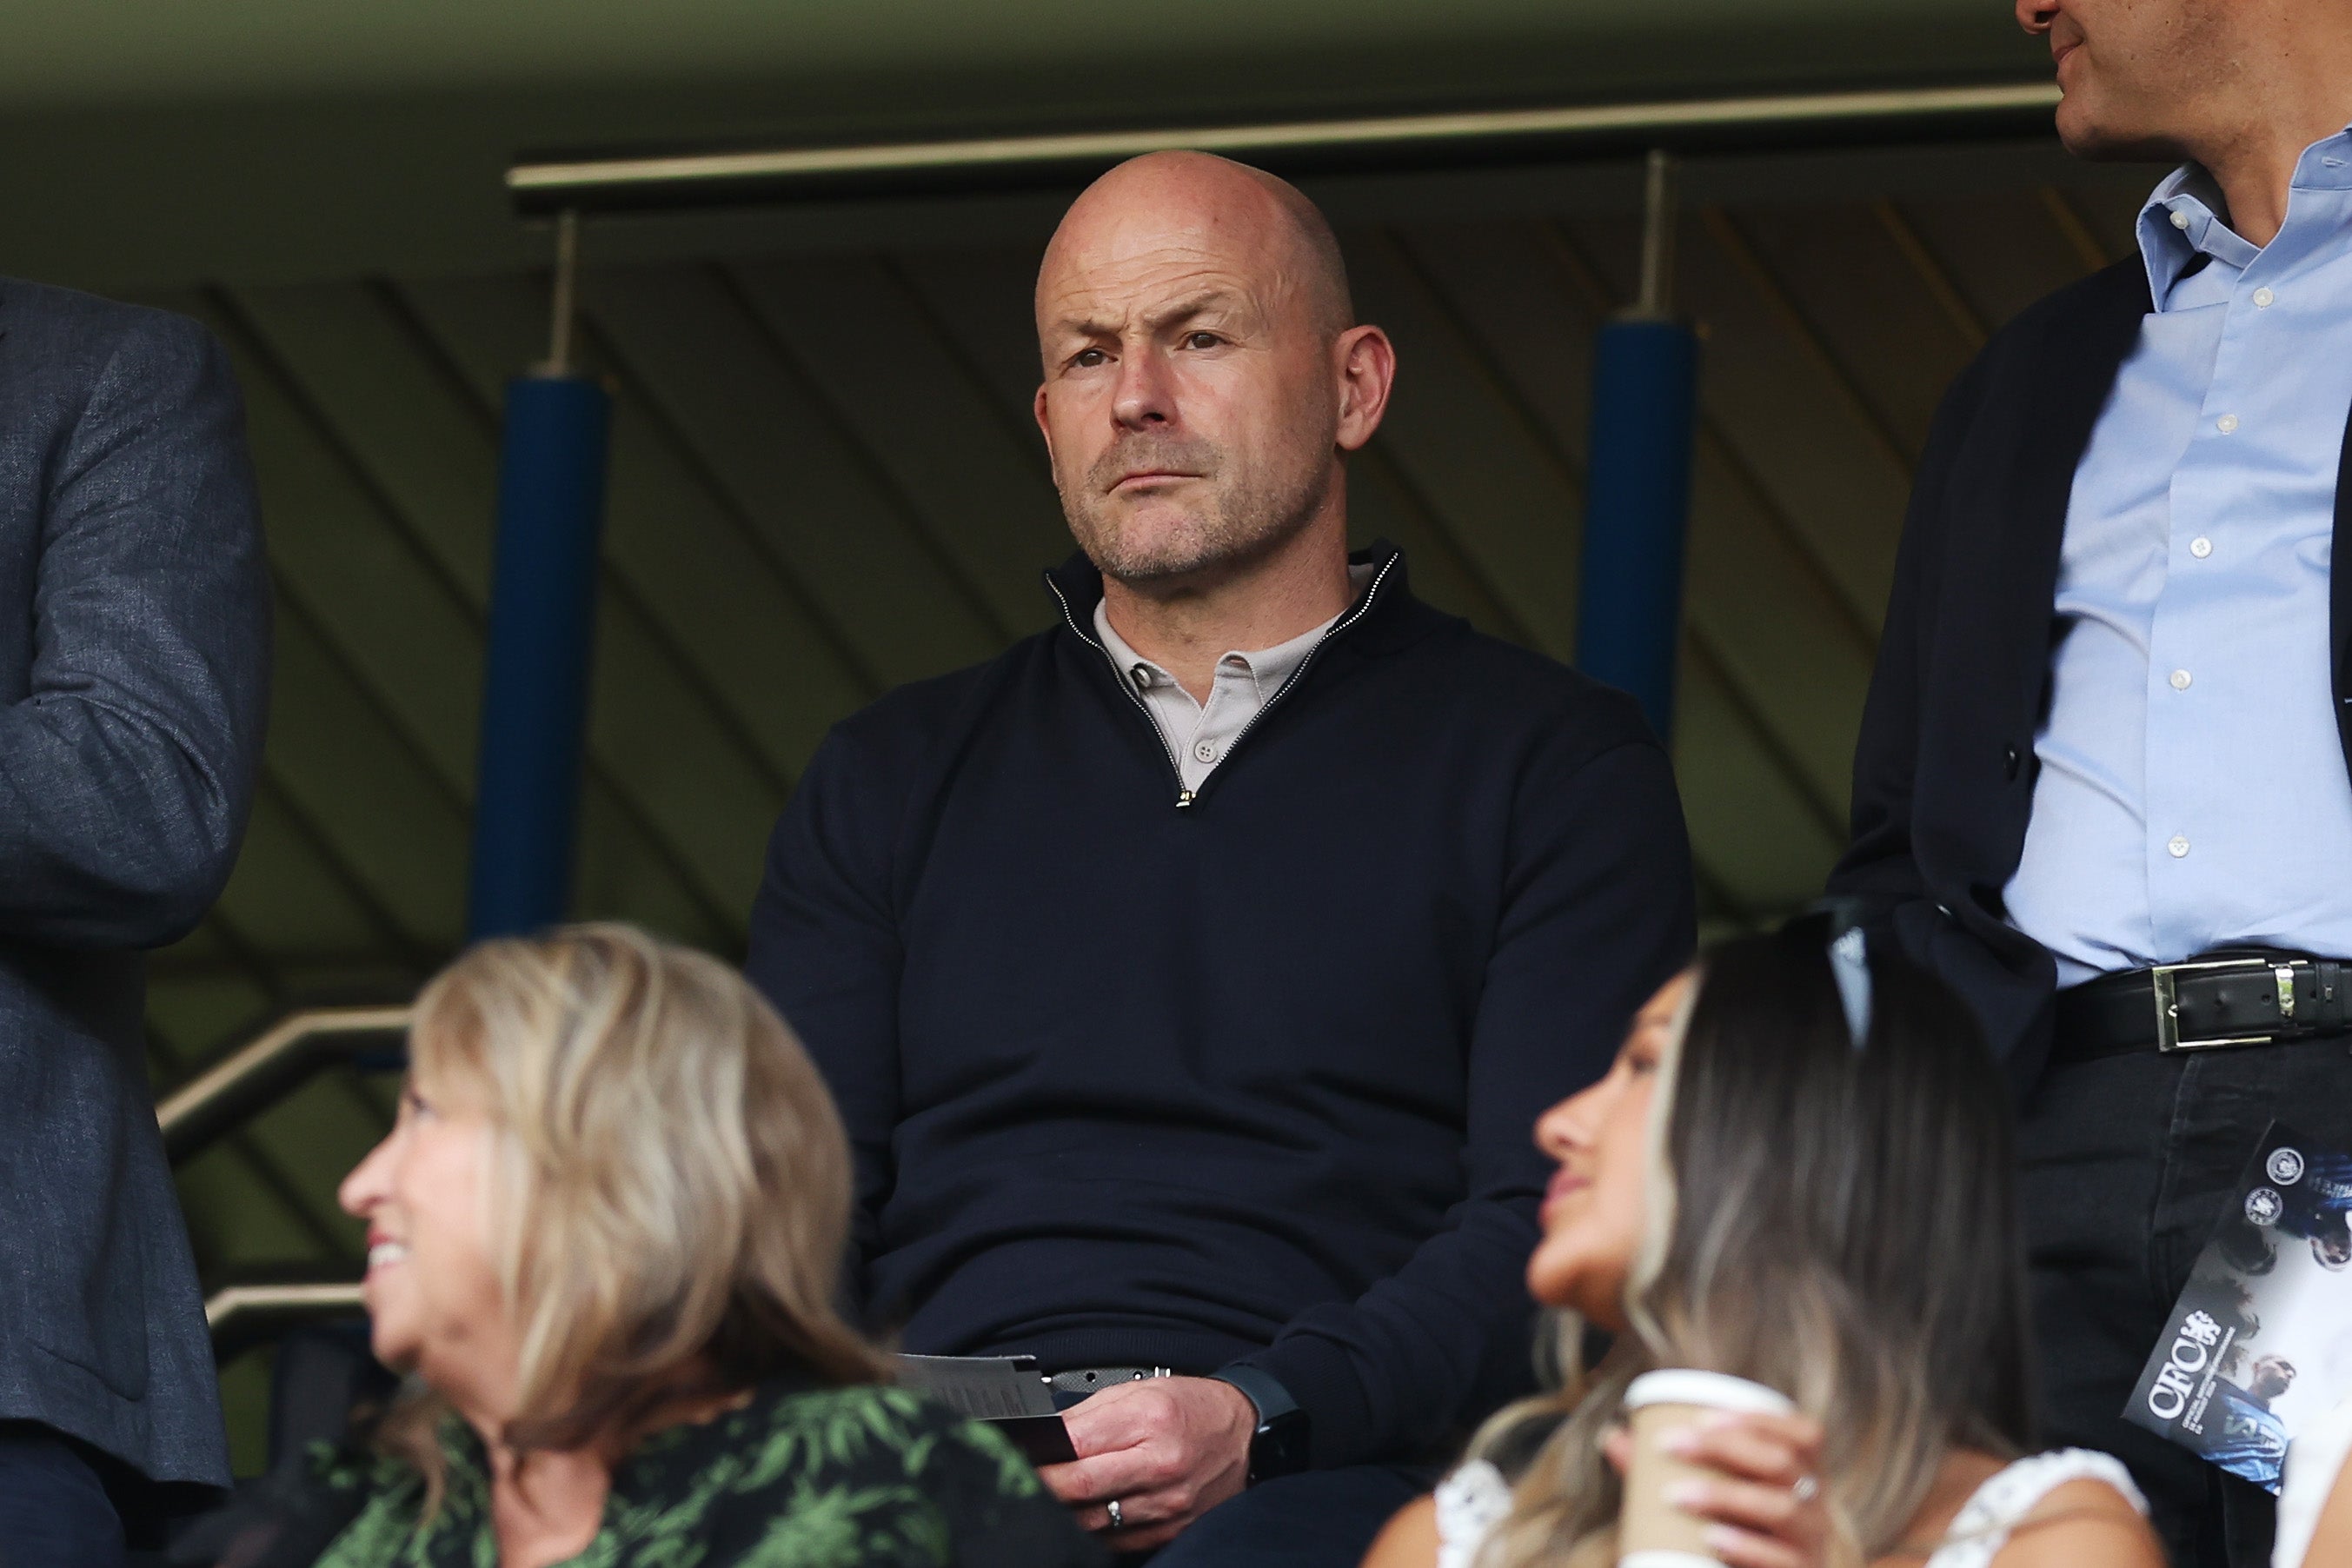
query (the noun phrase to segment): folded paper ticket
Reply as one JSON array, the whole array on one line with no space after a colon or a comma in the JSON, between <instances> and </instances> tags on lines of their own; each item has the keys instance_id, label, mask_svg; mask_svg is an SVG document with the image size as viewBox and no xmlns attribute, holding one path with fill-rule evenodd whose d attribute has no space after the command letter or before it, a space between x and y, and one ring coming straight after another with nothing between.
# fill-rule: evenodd
<instances>
[{"instance_id":1,"label":"folded paper ticket","mask_svg":"<svg viewBox=\"0 0 2352 1568\"><path fill-rule=\"evenodd\" d=\"M1076 1457L1049 1387L1038 1371L1034 1357L962 1357L901 1354L897 1357L901 1384L971 1418L991 1422L1034 1465L1073 1461Z\"/></svg>"}]
</instances>

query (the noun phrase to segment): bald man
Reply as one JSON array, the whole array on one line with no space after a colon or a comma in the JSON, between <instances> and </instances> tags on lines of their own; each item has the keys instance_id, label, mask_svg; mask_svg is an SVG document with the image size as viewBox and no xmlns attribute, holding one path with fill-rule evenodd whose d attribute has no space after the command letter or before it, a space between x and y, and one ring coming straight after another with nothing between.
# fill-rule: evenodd
<instances>
[{"instance_id":1,"label":"bald man","mask_svg":"<svg viewBox=\"0 0 2352 1568\"><path fill-rule=\"evenodd\" d=\"M1265 174L1201 154L1159 154L1121 165L1080 197L1048 246L1034 295L1044 373L1034 407L1079 555L1045 578L1056 623L984 666L898 690L839 726L821 747L776 831L753 921L749 970L800 1031L835 1089L857 1158L855 1284L871 1317L919 1353L1033 1356L1059 1393L1077 1460L1045 1468L1045 1482L1112 1547L1172 1564L1349 1564L1477 1419L1526 1384L1531 1310L1521 1280L1547 1169L1529 1141L1539 1110L1601 1074L1634 1005L1689 956L1694 928L1687 847L1668 762L1628 699L1414 601L1397 550L1348 551L1347 461L1380 426L1396 367L1387 335L1355 320L1337 242L1306 198Z\"/></svg>"}]
</instances>

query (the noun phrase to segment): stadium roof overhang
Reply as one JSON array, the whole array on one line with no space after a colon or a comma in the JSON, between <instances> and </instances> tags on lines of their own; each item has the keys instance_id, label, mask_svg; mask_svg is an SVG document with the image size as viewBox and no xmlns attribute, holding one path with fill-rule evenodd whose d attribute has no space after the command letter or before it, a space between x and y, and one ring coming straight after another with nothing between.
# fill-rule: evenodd
<instances>
[{"instance_id":1,"label":"stadium roof overhang","mask_svg":"<svg viewBox=\"0 0 2352 1568\"><path fill-rule=\"evenodd\" d=\"M130 0L100 8L0 0L0 210L10 214L0 268L98 281L163 281L204 276L268 279L503 266L544 251L513 224L499 178L515 153L533 149L685 145L828 145L1211 124L2047 79L2040 50L1989 0L1662 0L1634 7L1587 0L1198 0L1179 11L1049 0L422 0L362 8L308 0Z\"/></svg>"}]
</instances>

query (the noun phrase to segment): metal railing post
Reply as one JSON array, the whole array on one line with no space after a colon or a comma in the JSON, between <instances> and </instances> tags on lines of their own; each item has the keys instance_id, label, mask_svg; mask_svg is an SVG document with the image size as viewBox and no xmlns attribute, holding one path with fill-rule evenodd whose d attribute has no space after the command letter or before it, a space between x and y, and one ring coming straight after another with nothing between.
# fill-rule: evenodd
<instances>
[{"instance_id":1,"label":"metal railing post","mask_svg":"<svg viewBox=\"0 0 2352 1568\"><path fill-rule=\"evenodd\" d=\"M560 921L568 906L588 696L610 407L604 387L573 368L573 320L577 299L578 213L567 210L559 220L548 362L509 383L506 392L494 572L484 684L467 911L468 940L534 931Z\"/></svg>"},{"instance_id":2,"label":"metal railing post","mask_svg":"<svg viewBox=\"0 0 2352 1568\"><path fill-rule=\"evenodd\" d=\"M1653 150L1647 159L1640 292L1636 304L1605 322L1595 339L1576 649L1579 668L1634 696L1659 738L1670 739L1696 413L1697 339L1690 324L1674 317L1671 307L1675 227L1674 163L1663 150Z\"/></svg>"}]
</instances>

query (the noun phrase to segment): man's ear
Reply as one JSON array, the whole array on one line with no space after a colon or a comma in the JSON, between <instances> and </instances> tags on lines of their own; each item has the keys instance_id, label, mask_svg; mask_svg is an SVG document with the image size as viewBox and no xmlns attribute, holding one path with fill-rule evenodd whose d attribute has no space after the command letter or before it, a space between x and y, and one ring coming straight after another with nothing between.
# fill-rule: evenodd
<instances>
[{"instance_id":1,"label":"man's ear","mask_svg":"<svg viewBox=\"0 0 2352 1568\"><path fill-rule=\"evenodd\" d=\"M1033 416L1045 442L1050 468L1053 454L1053 439L1047 414L1048 385L1041 382L1033 398Z\"/></svg>"},{"instance_id":2,"label":"man's ear","mask_svg":"<svg viewBox=\"0 0 2352 1568\"><path fill-rule=\"evenodd\" d=\"M1339 398L1339 416L1336 444L1342 452L1353 452L1367 444L1381 423L1393 384L1397 362L1393 346L1384 331L1374 324L1349 328L1334 342L1333 365Z\"/></svg>"}]
</instances>

